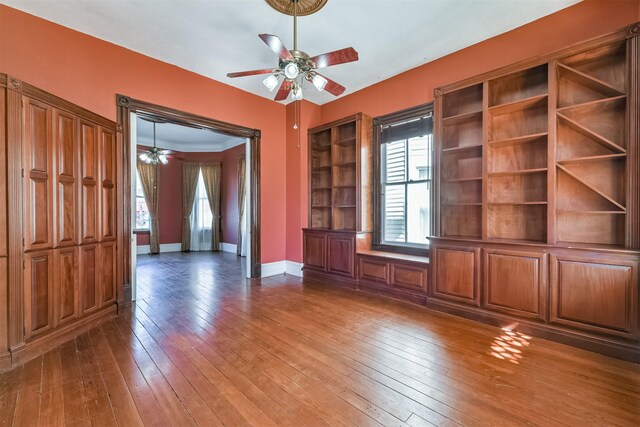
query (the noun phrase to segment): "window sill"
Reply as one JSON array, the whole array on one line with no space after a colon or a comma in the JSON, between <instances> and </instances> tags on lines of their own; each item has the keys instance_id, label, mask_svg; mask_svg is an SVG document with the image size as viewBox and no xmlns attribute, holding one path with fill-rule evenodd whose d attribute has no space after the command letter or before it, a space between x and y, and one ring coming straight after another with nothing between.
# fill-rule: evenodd
<instances>
[{"instance_id":1,"label":"window sill","mask_svg":"<svg viewBox=\"0 0 640 427\"><path fill-rule=\"evenodd\" d=\"M393 254L402 255L416 256L421 257L428 257L430 253L429 246L405 246L399 245L377 244L372 244L371 250L374 251L384 252Z\"/></svg>"},{"instance_id":2,"label":"window sill","mask_svg":"<svg viewBox=\"0 0 640 427\"><path fill-rule=\"evenodd\" d=\"M425 264L429 264L429 257L422 255L413 255L377 250L362 250L357 252L359 256L360 255L364 255L369 256L400 261L404 261Z\"/></svg>"}]
</instances>

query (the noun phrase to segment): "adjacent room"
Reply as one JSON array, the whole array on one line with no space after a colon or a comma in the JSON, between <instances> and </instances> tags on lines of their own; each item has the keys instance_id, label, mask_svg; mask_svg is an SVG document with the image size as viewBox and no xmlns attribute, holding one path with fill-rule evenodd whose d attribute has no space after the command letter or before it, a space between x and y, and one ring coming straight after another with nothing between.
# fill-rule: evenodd
<instances>
[{"instance_id":1,"label":"adjacent room","mask_svg":"<svg viewBox=\"0 0 640 427\"><path fill-rule=\"evenodd\" d=\"M0 0L0 426L134 426L640 426L640 0L189 0L85 1Z\"/></svg>"}]
</instances>

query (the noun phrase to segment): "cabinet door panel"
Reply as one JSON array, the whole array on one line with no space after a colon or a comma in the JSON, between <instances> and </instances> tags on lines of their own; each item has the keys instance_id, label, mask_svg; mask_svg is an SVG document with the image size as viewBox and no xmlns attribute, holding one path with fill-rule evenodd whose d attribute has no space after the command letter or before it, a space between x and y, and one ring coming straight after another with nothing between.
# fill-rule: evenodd
<instances>
[{"instance_id":1,"label":"cabinet door panel","mask_svg":"<svg viewBox=\"0 0 640 427\"><path fill-rule=\"evenodd\" d=\"M56 323L60 324L78 317L79 307L79 291L78 286L79 278L78 247L70 247L56 250L55 261L55 273L54 286L56 303Z\"/></svg>"},{"instance_id":2,"label":"cabinet door panel","mask_svg":"<svg viewBox=\"0 0 640 427\"><path fill-rule=\"evenodd\" d=\"M115 210L116 212L115 199L116 167L115 156L116 158L116 140L114 132L104 128L100 128L100 147L101 181L102 226L101 231L102 233L101 240L110 240L115 239L116 235L115 222Z\"/></svg>"},{"instance_id":3,"label":"cabinet door panel","mask_svg":"<svg viewBox=\"0 0 640 427\"><path fill-rule=\"evenodd\" d=\"M115 241L111 241L100 244L100 264L99 268L100 272L100 305L104 306L114 302L116 298L115 273L116 273L116 245Z\"/></svg>"},{"instance_id":4,"label":"cabinet door panel","mask_svg":"<svg viewBox=\"0 0 640 427\"><path fill-rule=\"evenodd\" d=\"M25 295L25 338L44 332L52 328L54 323L53 311L52 266L52 250L29 253L25 255L25 273L24 277Z\"/></svg>"},{"instance_id":5,"label":"cabinet door panel","mask_svg":"<svg viewBox=\"0 0 640 427\"><path fill-rule=\"evenodd\" d=\"M96 244L80 246L80 292L81 312L84 313L97 309L98 305L97 301L99 293L99 277L98 273L99 263L99 246Z\"/></svg>"},{"instance_id":6,"label":"cabinet door panel","mask_svg":"<svg viewBox=\"0 0 640 427\"><path fill-rule=\"evenodd\" d=\"M391 270L391 283L393 286L406 288L424 292L426 292L427 278L427 269L417 266L400 264L392 261Z\"/></svg>"},{"instance_id":7,"label":"cabinet door panel","mask_svg":"<svg viewBox=\"0 0 640 427\"><path fill-rule=\"evenodd\" d=\"M355 241L354 237L350 235L346 236L329 234L327 238L328 254L327 272L330 272L355 278Z\"/></svg>"},{"instance_id":8,"label":"cabinet door panel","mask_svg":"<svg viewBox=\"0 0 640 427\"><path fill-rule=\"evenodd\" d=\"M551 285L551 322L597 332L601 332L628 337L638 337L638 264L615 260L589 260L558 256L552 258Z\"/></svg>"},{"instance_id":9,"label":"cabinet door panel","mask_svg":"<svg viewBox=\"0 0 640 427\"><path fill-rule=\"evenodd\" d=\"M309 233L305 232L303 238L304 264L305 268L312 268L324 270L326 269L326 234Z\"/></svg>"},{"instance_id":10,"label":"cabinet door panel","mask_svg":"<svg viewBox=\"0 0 640 427\"><path fill-rule=\"evenodd\" d=\"M25 221L25 250L36 250L49 248L53 246L53 202L52 175L53 171L52 150L51 107L47 105L25 97L23 100L24 104L24 164L25 186L24 211Z\"/></svg>"},{"instance_id":11,"label":"cabinet door panel","mask_svg":"<svg viewBox=\"0 0 640 427\"><path fill-rule=\"evenodd\" d=\"M77 125L77 118L70 114L53 109L54 145L57 169L56 177L57 199L57 209L56 246L65 246L76 245L78 241L78 152Z\"/></svg>"},{"instance_id":12,"label":"cabinet door panel","mask_svg":"<svg viewBox=\"0 0 640 427\"><path fill-rule=\"evenodd\" d=\"M389 262L378 259L361 256L359 258L359 280L374 282L389 285Z\"/></svg>"},{"instance_id":13,"label":"cabinet door panel","mask_svg":"<svg viewBox=\"0 0 640 427\"><path fill-rule=\"evenodd\" d=\"M541 319L546 319L546 255L537 253L501 250L485 250L484 255L484 306L493 310L500 311L519 316Z\"/></svg>"},{"instance_id":14,"label":"cabinet door panel","mask_svg":"<svg viewBox=\"0 0 640 427\"><path fill-rule=\"evenodd\" d=\"M478 266L477 260L479 255L479 249L448 248L438 247L433 249L434 267L434 282L431 288L431 296L437 298L468 304L479 305Z\"/></svg>"},{"instance_id":15,"label":"cabinet door panel","mask_svg":"<svg viewBox=\"0 0 640 427\"><path fill-rule=\"evenodd\" d=\"M82 178L81 182L82 190L82 243L90 243L97 242L99 238L99 192L98 185L99 179L98 158L99 154L98 139L98 126L89 122L81 121L80 125L81 157L81 168Z\"/></svg>"}]
</instances>

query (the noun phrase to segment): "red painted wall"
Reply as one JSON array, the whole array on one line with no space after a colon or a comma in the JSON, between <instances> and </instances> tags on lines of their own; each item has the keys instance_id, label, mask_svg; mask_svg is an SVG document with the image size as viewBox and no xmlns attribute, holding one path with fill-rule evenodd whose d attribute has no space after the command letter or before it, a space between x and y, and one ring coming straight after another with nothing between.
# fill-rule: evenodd
<instances>
[{"instance_id":1,"label":"red painted wall","mask_svg":"<svg viewBox=\"0 0 640 427\"><path fill-rule=\"evenodd\" d=\"M587 0L498 36L471 46L361 90L320 107L320 118L314 109L303 104L302 113L309 112L300 133L305 141L307 128L342 118L360 112L375 117L432 101L434 88L451 83L542 54L554 51L573 44L614 31L640 20L640 0ZM300 262L302 258L302 240L299 223L304 227L308 221L306 183L308 170L305 150L296 156L295 147L297 135L292 129L293 109L288 105L287 115L287 259ZM303 183L298 191L298 182Z\"/></svg>"},{"instance_id":2,"label":"red painted wall","mask_svg":"<svg viewBox=\"0 0 640 427\"><path fill-rule=\"evenodd\" d=\"M282 214L286 208L286 168L282 166L286 155L285 106L174 66L8 7L0 4L0 71L68 100L115 121L117 93L169 107L252 128L260 129L262 138L261 167L261 221L262 263L285 260L286 248L286 217Z\"/></svg>"},{"instance_id":3,"label":"red painted wall","mask_svg":"<svg viewBox=\"0 0 640 427\"><path fill-rule=\"evenodd\" d=\"M237 244L238 222L237 177L238 159L245 154L245 144L217 153L188 153L175 151L171 154L167 165L160 165L159 221L160 244L181 243L183 213L182 208L182 180L183 162L220 162L222 169L221 196L221 218L222 237L221 241L226 243ZM137 245L149 245L149 235L142 233L137 235Z\"/></svg>"}]
</instances>

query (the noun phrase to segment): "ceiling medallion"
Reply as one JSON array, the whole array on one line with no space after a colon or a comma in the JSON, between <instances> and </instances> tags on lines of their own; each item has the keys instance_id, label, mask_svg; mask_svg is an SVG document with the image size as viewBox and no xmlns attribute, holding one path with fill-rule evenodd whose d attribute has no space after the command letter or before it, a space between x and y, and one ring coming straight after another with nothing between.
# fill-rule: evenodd
<instances>
[{"instance_id":1,"label":"ceiling medallion","mask_svg":"<svg viewBox=\"0 0 640 427\"><path fill-rule=\"evenodd\" d=\"M326 4L327 0L297 0L297 16L305 16L310 15L318 11ZM279 12L290 16L294 16L294 6L295 0L265 0L272 8Z\"/></svg>"}]
</instances>

